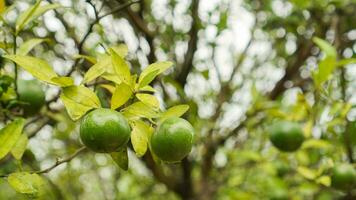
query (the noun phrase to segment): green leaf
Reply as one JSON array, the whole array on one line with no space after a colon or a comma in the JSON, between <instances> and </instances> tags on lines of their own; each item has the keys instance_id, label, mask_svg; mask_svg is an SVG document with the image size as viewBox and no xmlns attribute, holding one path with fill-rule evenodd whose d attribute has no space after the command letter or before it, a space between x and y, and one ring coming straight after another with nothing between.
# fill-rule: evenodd
<instances>
[{"instance_id":1,"label":"green leaf","mask_svg":"<svg viewBox=\"0 0 356 200\"><path fill-rule=\"evenodd\" d=\"M128 52L128 47L124 44L121 44L111 47L117 54L123 58L125 58L127 56Z\"/></svg>"},{"instance_id":2,"label":"green leaf","mask_svg":"<svg viewBox=\"0 0 356 200\"><path fill-rule=\"evenodd\" d=\"M356 58L347 58L349 59L344 59L340 60L337 62L337 66L343 66L351 64L356 64Z\"/></svg>"},{"instance_id":3,"label":"green leaf","mask_svg":"<svg viewBox=\"0 0 356 200\"><path fill-rule=\"evenodd\" d=\"M15 159L20 160L21 160L22 157L27 147L28 142L28 138L26 134L22 134L19 138L16 143L12 148L11 150L11 154L13 155Z\"/></svg>"},{"instance_id":4,"label":"green leaf","mask_svg":"<svg viewBox=\"0 0 356 200\"><path fill-rule=\"evenodd\" d=\"M128 158L127 147L125 146L121 148L116 152L114 152L110 153L110 154L112 158L118 166L122 169L126 171L127 169L128 171Z\"/></svg>"},{"instance_id":5,"label":"green leaf","mask_svg":"<svg viewBox=\"0 0 356 200\"><path fill-rule=\"evenodd\" d=\"M111 64L111 59L110 61L109 57L104 57L101 59L88 70L84 76L82 83L87 83L95 79L100 76L105 72L107 67Z\"/></svg>"},{"instance_id":6,"label":"green leaf","mask_svg":"<svg viewBox=\"0 0 356 200\"><path fill-rule=\"evenodd\" d=\"M78 55L74 55L73 58L76 59L82 59L82 58L87 60L89 62L93 64L96 64L97 62L96 58L94 57L85 55L77 54Z\"/></svg>"},{"instance_id":7,"label":"green leaf","mask_svg":"<svg viewBox=\"0 0 356 200\"><path fill-rule=\"evenodd\" d=\"M134 151L136 152L137 156L141 157L142 156L146 153L148 145L148 138L150 134L149 132L151 131L150 126L148 125L144 122L140 120L137 120L132 123L131 142L133 146Z\"/></svg>"},{"instance_id":8,"label":"green leaf","mask_svg":"<svg viewBox=\"0 0 356 200\"><path fill-rule=\"evenodd\" d=\"M95 108L99 108L101 104L98 98L94 92L87 88L83 86L71 86L63 88L63 91L61 95L61 99L63 102L66 108L68 113L73 120L77 120L81 117L88 111Z\"/></svg>"},{"instance_id":9,"label":"green leaf","mask_svg":"<svg viewBox=\"0 0 356 200\"><path fill-rule=\"evenodd\" d=\"M158 99L154 96L150 94L136 94L136 96L140 101L149 106L155 109L158 109L159 107L159 103Z\"/></svg>"},{"instance_id":10,"label":"green leaf","mask_svg":"<svg viewBox=\"0 0 356 200\"><path fill-rule=\"evenodd\" d=\"M43 42L48 41L49 41L48 39L44 39L34 38L35 39L31 39L23 43L19 48L17 52L17 55L21 55L24 56L28 54L34 47Z\"/></svg>"},{"instance_id":11,"label":"green leaf","mask_svg":"<svg viewBox=\"0 0 356 200\"><path fill-rule=\"evenodd\" d=\"M303 176L304 177L308 179L311 179L312 180L316 178L317 176L317 172L314 171L308 168L301 166L300 165L297 169L297 172Z\"/></svg>"},{"instance_id":12,"label":"green leaf","mask_svg":"<svg viewBox=\"0 0 356 200\"><path fill-rule=\"evenodd\" d=\"M43 189L45 181L37 174L31 174L27 172L19 172L17 173L13 173L9 175L8 180L9 183L11 187L15 189L17 192L25 194L38 194Z\"/></svg>"},{"instance_id":13,"label":"green leaf","mask_svg":"<svg viewBox=\"0 0 356 200\"><path fill-rule=\"evenodd\" d=\"M17 19L16 24L16 36L23 28L30 20L30 19L34 14L37 8L40 6L41 0L37 0L37 1L34 5L30 7L25 11L21 13Z\"/></svg>"},{"instance_id":14,"label":"green leaf","mask_svg":"<svg viewBox=\"0 0 356 200\"><path fill-rule=\"evenodd\" d=\"M320 61L319 64L318 68L313 74L313 78L317 86L319 86L329 79L335 69L336 65L336 58L330 57L326 57L326 58Z\"/></svg>"},{"instance_id":15,"label":"green leaf","mask_svg":"<svg viewBox=\"0 0 356 200\"><path fill-rule=\"evenodd\" d=\"M149 119L158 117L158 116L157 112L152 109L152 108L141 102L136 102L127 107L123 110L123 113L126 117L126 115L131 116L135 118L139 118L142 117L147 118Z\"/></svg>"},{"instance_id":16,"label":"green leaf","mask_svg":"<svg viewBox=\"0 0 356 200\"><path fill-rule=\"evenodd\" d=\"M116 109L123 105L129 100L132 95L132 91L129 85L125 84L126 83L122 83L118 85L117 85L114 92L112 96L111 103L111 109Z\"/></svg>"},{"instance_id":17,"label":"green leaf","mask_svg":"<svg viewBox=\"0 0 356 200\"><path fill-rule=\"evenodd\" d=\"M35 5L31 7L27 10L21 14L16 22L16 34L17 34L28 24L46 12L52 9L57 9L55 8L61 7L61 5L57 3L51 4L47 4L43 6L39 7L41 0L38 0Z\"/></svg>"},{"instance_id":18,"label":"green leaf","mask_svg":"<svg viewBox=\"0 0 356 200\"><path fill-rule=\"evenodd\" d=\"M326 54L327 57L331 57L336 58L337 56L337 52L336 50L331 44L324 40L320 38L316 37L314 37L313 40L314 43L318 45L318 46L321 50L322 51Z\"/></svg>"},{"instance_id":19,"label":"green leaf","mask_svg":"<svg viewBox=\"0 0 356 200\"><path fill-rule=\"evenodd\" d=\"M69 77L55 77L51 79L52 84L62 87L74 86L72 85L74 85L74 81L73 78Z\"/></svg>"},{"instance_id":20,"label":"green leaf","mask_svg":"<svg viewBox=\"0 0 356 200\"><path fill-rule=\"evenodd\" d=\"M171 62L165 61L167 62L157 62L150 65L145 68L140 75L139 80L139 88L143 88L142 87L147 85L158 75L164 72L174 64ZM154 72L157 71L158 69L158 72Z\"/></svg>"},{"instance_id":21,"label":"green leaf","mask_svg":"<svg viewBox=\"0 0 356 200\"><path fill-rule=\"evenodd\" d=\"M17 119L16 119L10 123L0 130L0 159L4 158L11 150L18 140L22 132L25 122L25 120L21 118Z\"/></svg>"},{"instance_id":22,"label":"green leaf","mask_svg":"<svg viewBox=\"0 0 356 200\"><path fill-rule=\"evenodd\" d=\"M44 60L37 58L29 56L11 55L6 55L2 56L13 61L30 73L36 78L45 82L49 83L53 83L51 78L57 77L57 75L48 63Z\"/></svg>"},{"instance_id":23,"label":"green leaf","mask_svg":"<svg viewBox=\"0 0 356 200\"><path fill-rule=\"evenodd\" d=\"M109 49L111 55L112 63L112 64L114 71L119 77L121 81L126 83L126 84L130 85L131 77L130 73L130 69L128 65L124 59L115 52L115 50L111 49Z\"/></svg>"},{"instance_id":24,"label":"green leaf","mask_svg":"<svg viewBox=\"0 0 356 200\"><path fill-rule=\"evenodd\" d=\"M174 106L170 108L166 111L162 113L161 113L160 117L160 121L163 121L168 118L173 117L179 117L181 116L189 110L189 105L183 104L181 105Z\"/></svg>"}]
</instances>

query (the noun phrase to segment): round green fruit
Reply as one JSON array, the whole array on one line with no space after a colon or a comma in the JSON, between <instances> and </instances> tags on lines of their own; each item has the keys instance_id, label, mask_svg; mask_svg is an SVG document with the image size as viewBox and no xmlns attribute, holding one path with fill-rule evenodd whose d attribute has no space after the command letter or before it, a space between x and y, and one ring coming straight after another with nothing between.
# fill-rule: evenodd
<instances>
[{"instance_id":1,"label":"round green fruit","mask_svg":"<svg viewBox=\"0 0 356 200\"><path fill-rule=\"evenodd\" d=\"M334 188L342 190L346 190L351 189L356 187L356 171L353 167L352 165L345 163L337 165L333 168L333 172L331 178L331 183Z\"/></svg>"},{"instance_id":2,"label":"round green fruit","mask_svg":"<svg viewBox=\"0 0 356 200\"><path fill-rule=\"evenodd\" d=\"M273 145L281 151L290 152L296 151L302 144L304 140L304 136L303 131L299 124L294 122L284 121L278 121L273 124L270 128L270 139Z\"/></svg>"},{"instance_id":3,"label":"round green fruit","mask_svg":"<svg viewBox=\"0 0 356 200\"><path fill-rule=\"evenodd\" d=\"M161 123L156 132L152 135L150 143L151 144L151 148L155 155L163 161L168 162L178 162L182 160L186 156L190 153L193 145L194 134L194 130L191 124L187 121L181 118L173 117L165 120Z\"/></svg>"},{"instance_id":4,"label":"round green fruit","mask_svg":"<svg viewBox=\"0 0 356 200\"><path fill-rule=\"evenodd\" d=\"M19 97L19 100L23 102L25 104L21 107L23 107L25 116L30 116L40 112L41 107L45 104L45 94L42 88L42 85L36 80L19 80L17 84L17 89Z\"/></svg>"},{"instance_id":5,"label":"round green fruit","mask_svg":"<svg viewBox=\"0 0 356 200\"><path fill-rule=\"evenodd\" d=\"M130 137L131 130L128 122L124 116L118 112L110 109L99 108L87 114L82 120L80 127L80 136L82 141L87 147L93 151L101 153L106 153L113 152L117 150L128 142Z\"/></svg>"}]
</instances>

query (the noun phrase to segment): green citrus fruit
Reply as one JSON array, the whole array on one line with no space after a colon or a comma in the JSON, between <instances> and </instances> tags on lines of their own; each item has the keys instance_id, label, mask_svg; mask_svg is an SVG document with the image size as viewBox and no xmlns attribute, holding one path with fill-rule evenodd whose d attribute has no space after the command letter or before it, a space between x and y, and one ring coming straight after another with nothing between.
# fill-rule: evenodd
<instances>
[{"instance_id":1,"label":"green citrus fruit","mask_svg":"<svg viewBox=\"0 0 356 200\"><path fill-rule=\"evenodd\" d=\"M96 152L107 153L115 151L127 143L130 137L131 130L128 122L124 116L118 112L113 110L103 108L99 108L87 114L82 120L80 127L80 136L83 143L90 149Z\"/></svg>"},{"instance_id":2,"label":"green citrus fruit","mask_svg":"<svg viewBox=\"0 0 356 200\"><path fill-rule=\"evenodd\" d=\"M304 136L303 131L299 124L294 122L284 121L278 121L273 124L270 128L270 139L273 145L279 149L279 150L287 152L292 152L297 150L302 144L304 140Z\"/></svg>"},{"instance_id":3,"label":"green citrus fruit","mask_svg":"<svg viewBox=\"0 0 356 200\"><path fill-rule=\"evenodd\" d=\"M152 150L157 157L164 161L169 162L176 162L180 161L189 154L192 148L194 135L194 130L191 124L187 121L181 118L173 117L165 120L160 125L152 136L150 142Z\"/></svg>"},{"instance_id":4,"label":"green citrus fruit","mask_svg":"<svg viewBox=\"0 0 356 200\"><path fill-rule=\"evenodd\" d=\"M331 178L332 182L332 186L337 189L344 190L346 190L351 189L356 187L356 171L353 167L352 165L345 163L337 165L333 168L333 172Z\"/></svg>"},{"instance_id":5,"label":"green citrus fruit","mask_svg":"<svg viewBox=\"0 0 356 200\"><path fill-rule=\"evenodd\" d=\"M24 109L24 113L26 116L30 116L40 112L41 107L45 104L45 94L40 83L36 80L19 80L17 86L17 88L19 96L19 100L23 102L24 102L23 109Z\"/></svg>"}]
</instances>

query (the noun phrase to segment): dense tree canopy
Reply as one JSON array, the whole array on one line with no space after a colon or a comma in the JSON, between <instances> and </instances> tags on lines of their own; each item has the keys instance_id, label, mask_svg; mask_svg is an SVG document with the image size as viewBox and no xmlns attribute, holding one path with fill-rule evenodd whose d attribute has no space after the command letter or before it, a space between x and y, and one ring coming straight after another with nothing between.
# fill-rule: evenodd
<instances>
[{"instance_id":1,"label":"dense tree canopy","mask_svg":"<svg viewBox=\"0 0 356 200\"><path fill-rule=\"evenodd\" d=\"M350 0L78 0L0 0L0 158L0 199L203 199L317 199L356 199L356 75L356 0Z\"/></svg>"}]
</instances>

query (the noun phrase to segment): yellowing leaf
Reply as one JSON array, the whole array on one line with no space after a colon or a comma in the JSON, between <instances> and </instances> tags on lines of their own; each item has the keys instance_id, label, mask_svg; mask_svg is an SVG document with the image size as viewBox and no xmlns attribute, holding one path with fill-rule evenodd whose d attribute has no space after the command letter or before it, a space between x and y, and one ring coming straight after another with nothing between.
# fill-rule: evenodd
<instances>
[{"instance_id":1,"label":"yellowing leaf","mask_svg":"<svg viewBox=\"0 0 356 200\"><path fill-rule=\"evenodd\" d=\"M20 32L33 15L34 14L36 10L39 6L41 2L40 0L36 0L38 1L32 6L25 11L20 14L16 21L16 35Z\"/></svg>"},{"instance_id":2,"label":"yellowing leaf","mask_svg":"<svg viewBox=\"0 0 356 200\"><path fill-rule=\"evenodd\" d=\"M62 87L66 87L74 85L74 81L73 78L69 77L55 77L51 79L52 84Z\"/></svg>"},{"instance_id":3,"label":"yellowing leaf","mask_svg":"<svg viewBox=\"0 0 356 200\"><path fill-rule=\"evenodd\" d=\"M143 156L146 153L147 149L148 138L150 130L150 126L149 126L144 122L140 120L137 120L132 123L131 142L136 153L139 157Z\"/></svg>"},{"instance_id":4,"label":"yellowing leaf","mask_svg":"<svg viewBox=\"0 0 356 200\"><path fill-rule=\"evenodd\" d=\"M95 57L85 55L77 54L78 55L74 55L73 58L76 59L81 59L81 58L85 59L91 63L94 64L98 63L97 62L97 61Z\"/></svg>"},{"instance_id":5,"label":"yellowing leaf","mask_svg":"<svg viewBox=\"0 0 356 200\"><path fill-rule=\"evenodd\" d=\"M87 83L95 79L100 76L105 72L107 67L110 65L111 61L109 58L110 57L104 57L101 59L88 70L84 76L82 83Z\"/></svg>"},{"instance_id":6,"label":"yellowing leaf","mask_svg":"<svg viewBox=\"0 0 356 200\"><path fill-rule=\"evenodd\" d=\"M317 174L316 172L312 170L302 166L300 166L297 168L297 172L303 176L308 179L311 179L312 180L316 178Z\"/></svg>"},{"instance_id":7,"label":"yellowing leaf","mask_svg":"<svg viewBox=\"0 0 356 200\"><path fill-rule=\"evenodd\" d=\"M142 117L147 118L149 119L158 117L158 116L157 112L152 109L152 108L141 102L136 102L127 107L123 110L123 113L126 117L126 115L135 116L135 118L139 118Z\"/></svg>"},{"instance_id":8,"label":"yellowing leaf","mask_svg":"<svg viewBox=\"0 0 356 200\"><path fill-rule=\"evenodd\" d=\"M100 84L99 86L106 89L107 90L112 94L114 93L116 88L112 85L108 84Z\"/></svg>"},{"instance_id":9,"label":"yellowing leaf","mask_svg":"<svg viewBox=\"0 0 356 200\"><path fill-rule=\"evenodd\" d=\"M87 88L83 86L69 86L71 87L67 87L63 88L63 93L66 97L79 104L80 104L94 108L99 108L100 106L100 102L98 98L94 92L88 88Z\"/></svg>"},{"instance_id":10,"label":"yellowing leaf","mask_svg":"<svg viewBox=\"0 0 356 200\"><path fill-rule=\"evenodd\" d=\"M304 136L307 138L311 137L313 125L314 125L313 120L308 120L306 124L305 124L303 128Z\"/></svg>"},{"instance_id":11,"label":"yellowing leaf","mask_svg":"<svg viewBox=\"0 0 356 200\"><path fill-rule=\"evenodd\" d=\"M101 77L105 79L113 82L117 84L121 84L122 82L121 80L118 76L118 75L111 73L105 72Z\"/></svg>"},{"instance_id":12,"label":"yellowing leaf","mask_svg":"<svg viewBox=\"0 0 356 200\"><path fill-rule=\"evenodd\" d=\"M333 147L331 143L325 140L317 139L310 139L306 141L305 141L302 146L303 149L311 148L324 149L332 148Z\"/></svg>"},{"instance_id":13,"label":"yellowing leaf","mask_svg":"<svg viewBox=\"0 0 356 200\"><path fill-rule=\"evenodd\" d=\"M101 107L100 106L100 102L98 98L93 91L83 86L69 86L71 87L67 87L63 88L63 92L60 97L65 106L67 111L69 115L73 120L77 120L81 118L85 113L92 109Z\"/></svg>"},{"instance_id":14,"label":"yellowing leaf","mask_svg":"<svg viewBox=\"0 0 356 200\"><path fill-rule=\"evenodd\" d=\"M35 38L33 39L28 40L22 44L19 48L17 52L17 55L21 55L24 56L28 54L34 47L41 43L45 41L49 41L50 40L46 39Z\"/></svg>"},{"instance_id":15,"label":"yellowing leaf","mask_svg":"<svg viewBox=\"0 0 356 200\"><path fill-rule=\"evenodd\" d=\"M20 160L21 160L22 157L24 152L25 152L26 148L27 148L28 138L26 134L22 134L19 138L15 145L13 146L11 150L11 154L13 155L15 159Z\"/></svg>"},{"instance_id":16,"label":"yellowing leaf","mask_svg":"<svg viewBox=\"0 0 356 200\"><path fill-rule=\"evenodd\" d=\"M5 10L6 9L5 0L0 0L0 14L2 14Z\"/></svg>"},{"instance_id":17,"label":"yellowing leaf","mask_svg":"<svg viewBox=\"0 0 356 200\"><path fill-rule=\"evenodd\" d=\"M140 101L149 106L155 109L158 109L159 107L159 103L158 99L154 96L150 94L137 94L136 96Z\"/></svg>"},{"instance_id":18,"label":"yellowing leaf","mask_svg":"<svg viewBox=\"0 0 356 200\"><path fill-rule=\"evenodd\" d=\"M61 99L63 103L66 108L67 112L71 119L75 121L79 119L84 115L90 110L94 108L91 107L82 105L83 104L79 104L72 100L66 97L65 95L61 94L60 99Z\"/></svg>"},{"instance_id":19,"label":"yellowing leaf","mask_svg":"<svg viewBox=\"0 0 356 200\"><path fill-rule=\"evenodd\" d=\"M173 66L173 63L171 62L165 61L167 62L157 62L150 65L145 68L140 75L139 80L139 88L143 87L150 83L157 75L162 73L172 66Z\"/></svg>"},{"instance_id":20,"label":"yellowing leaf","mask_svg":"<svg viewBox=\"0 0 356 200\"><path fill-rule=\"evenodd\" d=\"M131 90L130 86L124 83L120 83L122 84L117 85L115 91L112 96L111 103L111 109L115 109L118 108L127 102L130 98L132 94L132 90Z\"/></svg>"},{"instance_id":21,"label":"yellowing leaf","mask_svg":"<svg viewBox=\"0 0 356 200\"><path fill-rule=\"evenodd\" d=\"M22 132L24 126L25 120L21 118L20 119L16 119L12 122L8 124L3 128L0 131L0 159L4 158L11 150L18 140Z\"/></svg>"},{"instance_id":22,"label":"yellowing leaf","mask_svg":"<svg viewBox=\"0 0 356 200\"><path fill-rule=\"evenodd\" d=\"M139 80L138 87L139 89L144 87L146 86L153 81L156 76L158 75L159 71L159 69L156 70L148 73L147 72L147 76L146 74L142 79ZM142 74L140 77L141 79Z\"/></svg>"},{"instance_id":23,"label":"yellowing leaf","mask_svg":"<svg viewBox=\"0 0 356 200\"><path fill-rule=\"evenodd\" d=\"M124 82L129 85L130 85L131 77L130 73L130 69L128 65L125 60L114 51L115 50L110 49L110 52L112 61L112 65L115 73L119 76L120 80Z\"/></svg>"},{"instance_id":24,"label":"yellowing leaf","mask_svg":"<svg viewBox=\"0 0 356 200\"><path fill-rule=\"evenodd\" d=\"M181 105L174 106L170 108L166 111L162 113L161 113L160 117L160 121L163 121L168 118L173 117L179 117L183 115L184 113L188 111L189 107L188 105L183 104Z\"/></svg>"},{"instance_id":25,"label":"yellowing leaf","mask_svg":"<svg viewBox=\"0 0 356 200\"><path fill-rule=\"evenodd\" d=\"M140 91L154 92L156 92L156 90L152 87L148 85L145 86L141 88L140 87Z\"/></svg>"},{"instance_id":26,"label":"yellowing leaf","mask_svg":"<svg viewBox=\"0 0 356 200\"><path fill-rule=\"evenodd\" d=\"M316 182L321 184L327 187L329 187L331 184L331 178L328 176L322 176L318 178L317 177Z\"/></svg>"},{"instance_id":27,"label":"yellowing leaf","mask_svg":"<svg viewBox=\"0 0 356 200\"><path fill-rule=\"evenodd\" d=\"M121 44L111 47L117 54L123 58L125 58L127 56L128 52L128 48L127 46L123 44Z\"/></svg>"},{"instance_id":28,"label":"yellowing leaf","mask_svg":"<svg viewBox=\"0 0 356 200\"><path fill-rule=\"evenodd\" d=\"M15 189L17 192L25 194L37 194L43 189L45 181L37 174L31 174L27 172L19 172L17 173L13 173L9 175L8 180L9 183L11 187Z\"/></svg>"},{"instance_id":29,"label":"yellowing leaf","mask_svg":"<svg viewBox=\"0 0 356 200\"><path fill-rule=\"evenodd\" d=\"M43 14L48 11L52 9L57 9L55 8L61 7L61 5L56 3L52 4L48 4L40 7L41 0L38 0L35 5L32 6L27 10L20 15L16 22L16 34L17 34L29 23Z\"/></svg>"},{"instance_id":30,"label":"yellowing leaf","mask_svg":"<svg viewBox=\"0 0 356 200\"><path fill-rule=\"evenodd\" d=\"M57 75L48 63L44 60L37 58L29 56L11 55L6 55L2 56L13 61L30 73L36 78L43 81L48 83L52 83L52 78L57 77Z\"/></svg>"},{"instance_id":31,"label":"yellowing leaf","mask_svg":"<svg viewBox=\"0 0 356 200\"><path fill-rule=\"evenodd\" d=\"M137 90L136 89L136 87L137 75L135 74L131 76L130 86L133 91Z\"/></svg>"},{"instance_id":32,"label":"yellowing leaf","mask_svg":"<svg viewBox=\"0 0 356 200\"><path fill-rule=\"evenodd\" d=\"M112 158L119 167L124 170L128 170L128 158L127 147L125 146L121 148L116 152L114 152L110 153L110 154Z\"/></svg>"}]
</instances>

